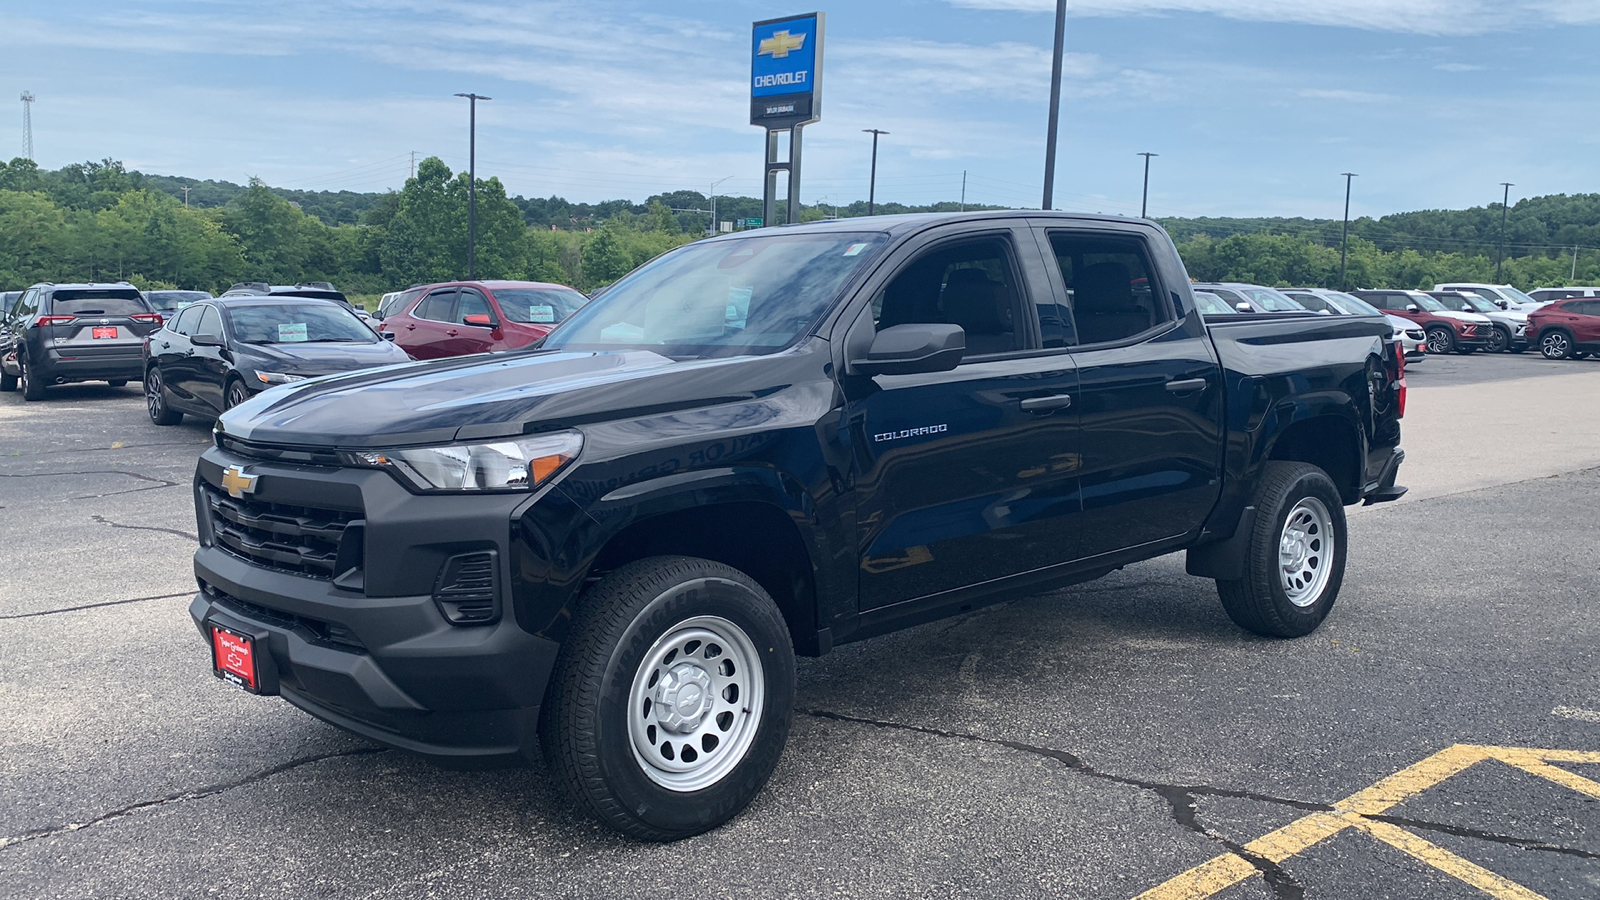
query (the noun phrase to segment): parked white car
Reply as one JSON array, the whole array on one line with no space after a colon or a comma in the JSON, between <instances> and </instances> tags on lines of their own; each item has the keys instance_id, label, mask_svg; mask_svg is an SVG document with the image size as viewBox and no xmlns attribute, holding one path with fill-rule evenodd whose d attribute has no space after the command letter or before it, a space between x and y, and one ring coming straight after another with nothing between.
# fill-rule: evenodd
<instances>
[{"instance_id":1,"label":"parked white car","mask_svg":"<svg viewBox=\"0 0 1600 900\"><path fill-rule=\"evenodd\" d=\"M1519 309L1525 313L1544 305L1541 301L1534 298L1510 285L1496 285L1481 283L1448 283L1435 285L1433 291L1468 291L1476 293L1499 306L1502 310Z\"/></svg>"}]
</instances>

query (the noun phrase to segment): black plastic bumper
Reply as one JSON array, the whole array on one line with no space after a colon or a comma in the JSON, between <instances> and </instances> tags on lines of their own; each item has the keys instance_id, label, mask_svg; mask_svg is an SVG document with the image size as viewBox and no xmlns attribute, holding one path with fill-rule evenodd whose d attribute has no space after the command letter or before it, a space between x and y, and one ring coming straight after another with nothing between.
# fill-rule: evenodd
<instances>
[{"instance_id":1,"label":"black plastic bumper","mask_svg":"<svg viewBox=\"0 0 1600 900\"><path fill-rule=\"evenodd\" d=\"M1406 457L1404 451L1397 447L1392 450L1390 458L1386 464L1375 487L1364 493L1364 505L1369 505L1397 500L1404 496L1409 489L1395 484L1399 467Z\"/></svg>"},{"instance_id":2,"label":"black plastic bumper","mask_svg":"<svg viewBox=\"0 0 1600 900\"><path fill-rule=\"evenodd\" d=\"M59 380L72 381L99 380L143 380L144 366L141 356L89 358L62 358L52 350L40 360L36 375L44 383L54 383Z\"/></svg>"}]
</instances>

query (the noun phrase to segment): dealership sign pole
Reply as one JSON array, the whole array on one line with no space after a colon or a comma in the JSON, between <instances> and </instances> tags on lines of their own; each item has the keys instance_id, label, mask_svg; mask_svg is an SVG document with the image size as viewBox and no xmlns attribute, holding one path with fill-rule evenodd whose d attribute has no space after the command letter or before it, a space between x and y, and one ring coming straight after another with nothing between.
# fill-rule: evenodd
<instances>
[{"instance_id":1,"label":"dealership sign pole","mask_svg":"<svg viewBox=\"0 0 1600 900\"><path fill-rule=\"evenodd\" d=\"M794 223L800 220L801 128L820 119L820 80L824 18L821 12L752 23L751 124L766 128L763 226L775 223L778 175L788 173L787 222ZM788 135L786 155L780 136Z\"/></svg>"}]
</instances>

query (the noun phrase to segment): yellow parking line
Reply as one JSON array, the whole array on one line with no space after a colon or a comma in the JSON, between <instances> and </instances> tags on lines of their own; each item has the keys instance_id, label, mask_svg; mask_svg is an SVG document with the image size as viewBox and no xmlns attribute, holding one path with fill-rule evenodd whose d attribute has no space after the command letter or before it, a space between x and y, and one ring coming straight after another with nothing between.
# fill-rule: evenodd
<instances>
[{"instance_id":1,"label":"yellow parking line","mask_svg":"<svg viewBox=\"0 0 1600 900\"><path fill-rule=\"evenodd\" d=\"M1347 817L1350 826L1359 829L1433 867L1499 900L1548 900L1545 897L1463 858L1397 826L1352 815Z\"/></svg>"},{"instance_id":2,"label":"yellow parking line","mask_svg":"<svg viewBox=\"0 0 1600 900\"><path fill-rule=\"evenodd\" d=\"M1347 828L1357 828L1501 900L1545 900L1538 894L1455 855L1401 828L1366 818L1377 815L1487 759L1495 759L1591 797L1600 798L1600 783L1553 766L1552 762L1600 763L1600 753L1458 744L1437 753L1333 804L1334 813L1313 813L1246 844L1244 849L1278 864ZM1226 852L1139 895L1135 900L1203 900L1258 873L1256 867L1241 856Z\"/></svg>"}]
</instances>

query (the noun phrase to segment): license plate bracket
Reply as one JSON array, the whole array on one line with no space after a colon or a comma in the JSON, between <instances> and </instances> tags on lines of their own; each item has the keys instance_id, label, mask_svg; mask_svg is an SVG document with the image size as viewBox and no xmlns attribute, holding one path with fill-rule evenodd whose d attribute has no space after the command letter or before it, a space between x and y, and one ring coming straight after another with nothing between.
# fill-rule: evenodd
<instances>
[{"instance_id":1,"label":"license plate bracket","mask_svg":"<svg viewBox=\"0 0 1600 900\"><path fill-rule=\"evenodd\" d=\"M209 625L212 640L213 668L215 676L236 685L251 693L261 693L261 682L254 637L214 623Z\"/></svg>"}]
</instances>

